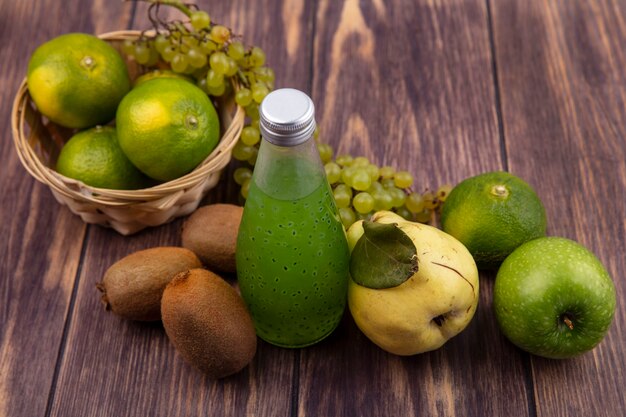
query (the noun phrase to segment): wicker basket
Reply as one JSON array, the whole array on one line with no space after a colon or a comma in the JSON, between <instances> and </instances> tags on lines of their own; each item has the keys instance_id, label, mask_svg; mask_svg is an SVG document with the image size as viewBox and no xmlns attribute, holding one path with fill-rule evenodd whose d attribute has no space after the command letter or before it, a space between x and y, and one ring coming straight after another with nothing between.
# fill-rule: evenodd
<instances>
[{"instance_id":1,"label":"wicker basket","mask_svg":"<svg viewBox=\"0 0 626 417\"><path fill-rule=\"evenodd\" d=\"M13 137L19 158L27 171L39 181L49 186L55 198L88 223L111 227L121 234L128 235L150 226L157 226L193 212L207 192L217 184L221 171L230 161L232 149L236 143L244 124L244 111L231 100L216 103L222 126L222 136L216 148L199 166L185 176L150 188L138 190L113 190L90 187L81 182L62 176L53 169L60 150L64 143L75 132L48 121L36 109L29 95L25 79L20 86L13 103L11 118ZM140 31L117 31L98 36L118 48L124 39L135 38L140 35ZM147 70L132 61L127 61L131 80Z\"/></svg>"}]
</instances>

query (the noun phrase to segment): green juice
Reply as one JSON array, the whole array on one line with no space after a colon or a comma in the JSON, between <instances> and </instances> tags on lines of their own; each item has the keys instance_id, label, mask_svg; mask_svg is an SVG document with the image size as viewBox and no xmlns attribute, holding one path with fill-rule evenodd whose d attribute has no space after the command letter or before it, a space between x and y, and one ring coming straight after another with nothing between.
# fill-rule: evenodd
<instances>
[{"instance_id":1,"label":"green juice","mask_svg":"<svg viewBox=\"0 0 626 417\"><path fill-rule=\"evenodd\" d=\"M252 316L258 336L270 343L284 347L301 347L313 344L327 336L337 327L344 311L346 300L349 260L349 251L344 231L326 178L313 169L308 169L306 163L298 160L278 160L270 167L271 184L260 187L253 177L239 231L237 246L237 271L240 290ZM286 198L295 192L300 195L293 199Z\"/></svg>"}]
</instances>

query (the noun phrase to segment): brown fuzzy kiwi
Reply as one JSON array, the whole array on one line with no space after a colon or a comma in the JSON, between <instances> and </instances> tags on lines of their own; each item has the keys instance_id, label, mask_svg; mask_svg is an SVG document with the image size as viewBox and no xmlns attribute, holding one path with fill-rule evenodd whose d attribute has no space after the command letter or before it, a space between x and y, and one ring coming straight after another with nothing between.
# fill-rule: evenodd
<instances>
[{"instance_id":1,"label":"brown fuzzy kiwi","mask_svg":"<svg viewBox=\"0 0 626 417\"><path fill-rule=\"evenodd\" d=\"M185 360L211 377L216 379L225 377L240 371L250 363L256 351L257 340L252 320L242 299L232 286L217 275L205 269L195 269L176 275L163 292L161 307L162 322L170 341Z\"/></svg>"},{"instance_id":2,"label":"brown fuzzy kiwi","mask_svg":"<svg viewBox=\"0 0 626 417\"><path fill-rule=\"evenodd\" d=\"M177 273L202 266L201 262L193 252L187 249L179 247L156 247L135 252L114 263L106 272L102 281L95 285L102 293L101 300L107 309L124 318L141 321L160 321L160 307L161 297L166 286Z\"/></svg>"},{"instance_id":3,"label":"brown fuzzy kiwi","mask_svg":"<svg viewBox=\"0 0 626 417\"><path fill-rule=\"evenodd\" d=\"M237 235L243 212L243 207L229 204L213 204L198 208L184 223L182 231L182 246L193 251L209 269L230 273L236 272L235 255Z\"/></svg>"}]
</instances>

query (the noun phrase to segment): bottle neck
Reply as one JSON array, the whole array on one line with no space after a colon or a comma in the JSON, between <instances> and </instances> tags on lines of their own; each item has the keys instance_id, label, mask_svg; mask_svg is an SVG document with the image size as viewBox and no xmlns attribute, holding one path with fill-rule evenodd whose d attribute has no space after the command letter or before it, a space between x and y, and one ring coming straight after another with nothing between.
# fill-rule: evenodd
<instances>
[{"instance_id":1,"label":"bottle neck","mask_svg":"<svg viewBox=\"0 0 626 417\"><path fill-rule=\"evenodd\" d=\"M295 200L308 196L320 187L326 179L324 169L315 142L312 137L295 146L280 146L272 144L266 140L262 140L252 179L257 187L264 193L273 198L281 200Z\"/></svg>"}]
</instances>

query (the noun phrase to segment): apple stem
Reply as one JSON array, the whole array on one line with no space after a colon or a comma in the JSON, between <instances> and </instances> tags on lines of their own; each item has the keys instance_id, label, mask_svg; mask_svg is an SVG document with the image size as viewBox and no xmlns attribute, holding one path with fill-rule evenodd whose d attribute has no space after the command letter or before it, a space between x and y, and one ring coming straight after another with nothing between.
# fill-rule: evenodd
<instances>
[{"instance_id":1,"label":"apple stem","mask_svg":"<svg viewBox=\"0 0 626 417\"><path fill-rule=\"evenodd\" d=\"M562 318L563 321L567 326L570 330L572 330L574 329L574 325L569 316L567 315L563 315Z\"/></svg>"}]
</instances>

